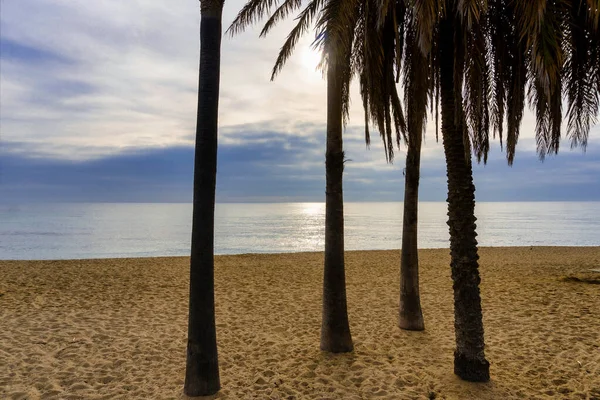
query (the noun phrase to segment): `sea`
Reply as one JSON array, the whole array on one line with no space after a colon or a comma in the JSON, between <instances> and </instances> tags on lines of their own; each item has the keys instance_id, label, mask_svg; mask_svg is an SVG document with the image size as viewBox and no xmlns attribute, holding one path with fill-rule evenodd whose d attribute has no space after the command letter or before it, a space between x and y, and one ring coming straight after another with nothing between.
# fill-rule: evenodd
<instances>
[{"instance_id":1,"label":"sea","mask_svg":"<svg viewBox=\"0 0 600 400\"><path fill-rule=\"evenodd\" d=\"M65 203L50 204L0 205L0 259L22 260L170 256L186 256L190 252L192 204L142 203ZM480 246L600 246L600 202L479 202L476 207L478 241ZM321 203L293 203L249 204L232 203L216 205L215 254L270 253L320 251L324 250L324 225L325 205ZM345 250L399 249L401 245L402 225L402 202L358 203L346 202L344 206L345 218ZM420 248L448 248L447 205L442 202L420 202L419 207L418 243Z\"/></svg>"}]
</instances>

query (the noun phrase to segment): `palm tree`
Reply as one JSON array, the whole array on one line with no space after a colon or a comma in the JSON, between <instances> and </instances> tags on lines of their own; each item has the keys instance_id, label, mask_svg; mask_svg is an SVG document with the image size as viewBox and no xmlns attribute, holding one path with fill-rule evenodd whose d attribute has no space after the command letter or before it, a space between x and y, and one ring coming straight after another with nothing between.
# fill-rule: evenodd
<instances>
[{"instance_id":1,"label":"palm tree","mask_svg":"<svg viewBox=\"0 0 600 400\"><path fill-rule=\"evenodd\" d=\"M425 121L428 95L432 108L434 101L442 104L442 130L448 173L449 220L452 258L451 264L455 301L455 326L457 347L455 353L455 373L464 379L474 381L489 381L489 363L485 360L482 316L479 289L478 261L474 211L474 189L470 157L470 146L467 128L471 126L473 143L478 154L486 154L487 102L476 103L475 98L485 98L487 81L476 79L486 74L485 43L482 25L479 20L483 5L477 0L466 1L440 0L419 1L409 0L388 1L373 5L363 0L355 32L348 31L346 41L354 40L353 66L360 72L362 97L365 108L366 137L369 144L368 121L372 120L377 123L384 142L388 159L393 155L392 126L396 126L398 143L404 123L393 79L393 66L399 75L403 56L405 96L408 120L407 191L405 228L409 233L403 237L408 241L402 262L400 325L405 321L407 326L419 328L420 304L413 299L418 299L418 265L416 255L416 211L421 137ZM467 111L482 111L478 113L463 111L463 85L467 94ZM467 49L478 51L474 57L465 58ZM378 10L379 14L374 21L369 9ZM394 113L394 122L391 121L390 107Z\"/></svg>"},{"instance_id":2,"label":"palm tree","mask_svg":"<svg viewBox=\"0 0 600 400\"><path fill-rule=\"evenodd\" d=\"M342 134L343 130L343 105L344 81L347 76L348 63L344 59L344 54L338 55L335 47L331 44L326 51L327 57L327 117L326 150L326 201L325 234L324 274L323 287L321 341L320 346L321 350L336 353L353 351L353 344L348 321L347 310L345 277L344 246L343 181L344 158Z\"/></svg>"},{"instance_id":3,"label":"palm tree","mask_svg":"<svg viewBox=\"0 0 600 400\"><path fill-rule=\"evenodd\" d=\"M364 10L366 23L376 26L380 20L379 37L370 30L369 34L370 38L365 35L358 40L365 43L362 48L366 54L361 63L361 90L365 107L375 108L370 114L379 127L386 151L386 158L390 163L393 158L393 143L391 139L390 117L385 113L392 109L395 117L396 141L399 146L401 136L408 145L406 160L402 243L400 273L399 327L408 330L424 330L424 324L419 292L418 253L417 239L418 215L418 191L420 176L420 159L422 136L424 132L427 110L427 100L430 93L430 68L428 60L419 49L415 29L415 16L413 8L407 8L403 1L387 2L387 9L383 9L384 2L379 10L377 4ZM393 69L396 69L396 82L398 82L402 70L405 99L406 122L404 118L393 78ZM377 60L373 53L383 54L383 60ZM378 46L382 47L381 52L374 51ZM369 144L368 130L365 136ZM372 73L379 68L380 72Z\"/></svg>"},{"instance_id":4,"label":"palm tree","mask_svg":"<svg viewBox=\"0 0 600 400\"><path fill-rule=\"evenodd\" d=\"M326 200L325 245L321 339L320 348L325 351L336 353L353 351L353 346L347 313L344 254L343 178L344 158L342 134L348 103L348 95L350 76L349 60L350 54L349 47L336 40L336 35L328 34L336 28L326 22L325 14L335 12L341 1L330 0L325 4L323 0L312 0L298 16L298 22L288 36L280 52L272 72L271 80L275 77L292 53L298 40L309 28L316 15L320 14L318 25L323 32L321 38L324 51L323 63L327 69L327 118L326 141ZM242 9L228 30L232 34L239 32L268 13L274 5L274 1L264 0L250 0ZM262 37L279 21L301 7L301 2L296 0L285 0L272 14L261 32Z\"/></svg>"},{"instance_id":5,"label":"palm tree","mask_svg":"<svg viewBox=\"0 0 600 400\"><path fill-rule=\"evenodd\" d=\"M441 106L441 131L446 163L448 190L448 222L450 237L451 263L451 274L453 282L456 348L454 354L454 373L466 381L484 382L489 380L489 363L485 357L484 349L485 345L481 301L479 287L480 282L475 213L475 189L472 172L471 149L486 161L489 148L488 134L489 124L489 114L487 97L489 90L488 81L487 46L485 24L486 1L481 0L444 0L429 2L431 7L421 9L420 43L423 50L429 50L433 71L432 78L436 100Z\"/></svg>"},{"instance_id":6,"label":"palm tree","mask_svg":"<svg viewBox=\"0 0 600 400\"><path fill-rule=\"evenodd\" d=\"M586 147L590 127L596 120L600 103L600 30L598 24L600 13L600 3L596 0L564 0L560 1L536 0L515 3L504 0L491 0L489 6L489 29L494 72L492 76L493 90L492 120L502 142L502 125L506 114L507 133L506 137L507 159L509 164L513 164L526 97L536 116L536 137L538 154L542 160L546 154L558 153L563 115L562 98L567 98L567 135L570 139L572 147L579 146Z\"/></svg>"},{"instance_id":7,"label":"palm tree","mask_svg":"<svg viewBox=\"0 0 600 400\"><path fill-rule=\"evenodd\" d=\"M394 8L387 18L383 30L375 29L379 16L377 3L372 1L330 0L326 3L312 1L298 16L299 21L282 48L272 73L272 78L277 74L291 53L300 35L306 31L314 15L321 9L316 28L318 38L316 44L324 49L323 64L327 64L328 95L326 173L327 178L326 201L326 238L321 346L323 350L334 352L351 351L352 344L347 320L343 244L343 208L342 179L343 165L342 128L348 118L349 86L353 74L360 75L362 97L365 110L365 129L367 145L370 141L369 121L376 123L383 139L387 160L393 160L393 145L392 132L395 128L398 145L402 136L407 142L406 127L399 97L394 84L394 64L399 75L403 41L401 35L396 34L403 26L405 9L400 1L397 12ZM409 146L409 158L412 162L407 165L408 196L405 226L405 243L403 257L400 326L405 329L424 329L418 289L418 270L416 224L420 146L426 111L428 75L423 68L427 60L416 51L415 65L405 77L406 85L410 83L412 91L406 97L406 103L411 105L411 126L416 136ZM247 3L229 29L233 33L238 32L267 13L272 5L262 0L255 0ZM279 21L300 6L298 2L286 1L274 11L261 32L262 37ZM389 3L390 7L395 7L397 3ZM425 79L424 83L416 78Z\"/></svg>"},{"instance_id":8,"label":"palm tree","mask_svg":"<svg viewBox=\"0 0 600 400\"><path fill-rule=\"evenodd\" d=\"M443 144L446 161L448 184L448 223L450 230L451 269L453 282L454 296L456 347L454 358L454 372L463 379L470 381L489 381L489 364L484 355L484 337L479 287L478 256L474 210L475 202L475 188L473 181L470 151L462 107L462 77L457 70L464 62L464 55L461 51L459 41L464 39L455 33L460 32L455 5L451 3L439 23L439 63L442 129Z\"/></svg>"},{"instance_id":9,"label":"palm tree","mask_svg":"<svg viewBox=\"0 0 600 400\"><path fill-rule=\"evenodd\" d=\"M492 124L502 143L502 126L506 115L507 137L507 159L512 164L527 92L530 106L536 113L536 138L540 157L557 152L561 134L562 110L562 91L564 87L569 102L567 132L573 146L586 145L590 126L598 115L600 91L600 34L598 28L600 8L595 0L540 0L521 2L502 0L445 0L437 2L432 0L425 7L420 1L421 47L430 54L434 91L440 94L443 142L447 166L451 264L454 294L456 344L454 370L460 378L471 381L489 381L489 363L485 360L482 316L479 289L478 261L474 209L474 191L471 162L471 145L479 161L486 161L489 148L489 129Z\"/></svg>"},{"instance_id":10,"label":"palm tree","mask_svg":"<svg viewBox=\"0 0 600 400\"><path fill-rule=\"evenodd\" d=\"M448 177L448 223L450 231L451 265L454 294L456 346L455 355L455 373L463 379L473 381L489 381L489 364L485 358L482 316L479 286L478 260L474 210L474 189L470 156L471 150L463 104L463 85L467 94L482 94L487 87L474 78L478 69L469 67L473 64L481 68L478 56L466 59L466 46L481 45L479 18L482 6L478 0L467 1L441 0L416 1L406 0L410 20L406 27L408 65L405 59L405 91L409 130L409 152L413 150L412 154L407 155L407 185L414 189L418 181L418 158L416 150L420 148L420 137L424 123L428 95L431 107L441 103L442 134ZM471 138L478 139L486 125L481 123L481 129L473 134ZM479 118L483 120L486 114L472 115L474 122ZM410 261L408 252L405 258ZM472 103L467 101L466 108ZM409 175L409 164L412 171Z\"/></svg>"},{"instance_id":11,"label":"palm tree","mask_svg":"<svg viewBox=\"0 0 600 400\"><path fill-rule=\"evenodd\" d=\"M427 107L427 97L430 92L430 70L429 61L422 53L419 48L414 27L414 20L407 18L404 70L405 109L407 118L408 138L408 148L406 157L403 223L402 246L400 276L400 291L399 324L400 328L408 330L424 330L424 322L420 302L419 287L418 234L418 203L420 172L420 161L422 138L425 126Z\"/></svg>"},{"instance_id":12,"label":"palm tree","mask_svg":"<svg viewBox=\"0 0 600 400\"><path fill-rule=\"evenodd\" d=\"M380 16L377 1L345 1L311 2L298 16L299 21L283 46L272 73L273 78L289 56L300 35L305 32L317 11L322 8L317 29L321 44L325 44L325 38L339 37L336 47L343 47L350 52L350 73L360 75L362 97L365 110L365 131L367 144L369 144L369 122L373 121L378 126L386 151L386 158L391 162L393 158L392 129L396 130L396 140L399 145L401 136L409 143L407 157L404 223L401 271L401 287L399 325L402 329L420 330L424 328L419 293L417 239L417 216L421 134L425 125L428 74L426 70L427 60L415 51L405 53L411 59L415 55L415 68L406 68L405 87L412 86L405 99L410 111L411 130L415 139L409 141L406 135L406 126L399 97L394 84L394 68L399 78L402 54L405 7L403 2L388 2L390 14ZM332 114L328 112L326 226L326 247L322 348L330 350L334 346L326 343L339 342L339 335L332 335L330 326L342 326L342 337L349 338L347 331L346 313L343 266L343 225L343 200L341 196L341 172L343 168L343 159L341 143L340 114L339 110ZM274 4L261 0L255 0L247 3L229 29L232 34L238 32L268 13ZM300 1L284 1L272 14L261 32L262 37L278 22L300 6ZM328 77L342 76L342 116L348 118L348 86L351 77L335 72L336 64L328 66ZM339 94L332 80L328 79L328 110L336 110ZM386 21L383 29L376 29L379 19ZM333 160L329 155L337 155L338 162ZM349 60L345 53L341 59ZM330 93L337 93L332 99Z\"/></svg>"},{"instance_id":13,"label":"palm tree","mask_svg":"<svg viewBox=\"0 0 600 400\"><path fill-rule=\"evenodd\" d=\"M390 1L382 3L370 0L359 1L354 8L356 24L353 30L349 30L345 41L353 43L351 62L353 73L360 77L360 88L365 114L365 139L368 147L370 143L369 122L373 123L377 126L384 145L386 160L391 163L394 157L394 143L392 132L396 132L396 142L399 147L402 137L408 146L405 174L405 198L404 205L400 289L399 327L409 330L423 330L424 326L419 293L417 239L418 191L421 141L425 123L429 75L426 58L419 52L414 52L410 46L415 35L410 35L410 24L414 22L412 18L412 10L407 8L404 1ZM408 115L408 125L405 119L396 87L400 77L404 59L404 69L405 105Z\"/></svg>"},{"instance_id":14,"label":"palm tree","mask_svg":"<svg viewBox=\"0 0 600 400\"><path fill-rule=\"evenodd\" d=\"M210 1L201 0L200 57L197 120L195 153L191 256L190 263L190 287L187 356L184 393L189 396L211 395L217 392L220 388L215 320L214 285L214 221L217 151L218 101L219 97L221 28L223 0Z\"/></svg>"},{"instance_id":15,"label":"palm tree","mask_svg":"<svg viewBox=\"0 0 600 400\"><path fill-rule=\"evenodd\" d=\"M455 72L454 36L456 32L467 33L464 27L455 28L453 24L459 17L453 1L433 0L417 3L411 1L383 2L378 6L368 1L329 0L324 7L320 1L313 0L300 14L298 23L283 46L273 71L273 77L289 56L298 38L308 27L313 17L322 6L325 11L320 15L321 37L345 49L354 48L350 57L351 70L359 72L365 115L367 144L369 141L368 123L371 119L378 125L389 160L393 155L392 127L396 128L398 142L406 127L393 80L393 66L400 70L405 22L412 21L407 36L411 41L406 52L409 57L404 79L410 124L409 154L407 158L406 230L402 268L403 273L400 320L419 329L420 305L418 301L418 277L415 234L418 175L421 135L424 124L427 95L439 101L441 91L442 127L449 179L449 221L451 237L452 267L454 281L457 346L455 357L455 372L466 380L489 380L489 365L483 354L483 329L478 284L477 243L475 239L474 190L470 160L470 147L465 148L466 127L462 104L462 88L464 53L458 52L458 68ZM341 147L341 117L347 110L349 76L344 75L342 82L328 80L328 151L327 156L328 200L327 224L337 221L337 232L343 224L342 204L332 196L341 198L341 171L343 167L343 155ZM346 322L329 324L332 314L343 315L342 321L347 321L343 267L343 236L335 236L336 228L332 226L325 238L332 246L326 245L322 349L331 349L331 335L328 324L349 337ZM250 0L229 29L234 33L269 12L274 3L263 0ZM271 16L260 34L264 35L278 21L300 6L298 1L286 0ZM341 76L336 69L340 64L328 61L328 78ZM329 157L337 153L337 163ZM326 311L330 307L337 307L333 313ZM346 57L345 53L338 50L338 56ZM337 290L338 296L332 296L333 288ZM409 17L405 19L403 13L406 9ZM447 35L452 42L443 42Z\"/></svg>"},{"instance_id":16,"label":"palm tree","mask_svg":"<svg viewBox=\"0 0 600 400\"><path fill-rule=\"evenodd\" d=\"M415 108L408 110L409 151L417 149L420 140L415 133L424 122L424 101L412 101L415 94L429 94L431 107L441 105L442 133L448 180L448 223L450 230L451 266L454 295L456 347L454 372L463 379L473 381L489 381L489 364L485 357L474 205L475 201L471 159L471 149L479 161L488 159L490 121L502 140L503 118L506 114L508 162L512 163L525 101L525 88L528 87L529 104L537 111L536 135L540 157L558 150L561 120L561 90L563 81L569 102L568 134L573 145L585 145L590 126L597 116L600 81L600 35L598 31L599 8L594 0L512 2L507 0L399 0L394 3L387 0L380 3L381 18L376 25L393 17L392 29L387 29L373 46L364 46L378 36L368 32L374 25L365 12L370 5L368 1L357 4L349 1L337 9L359 12L352 25L348 17L336 26L347 28L356 25L355 30L337 29L347 36L336 40L344 45L354 43L350 64L361 72L361 92L365 109L367 143L369 118L377 122L389 157L392 153L391 127L395 125L400 130L402 115L394 85L389 85L390 65L400 69L404 31L408 39L414 33L412 47L406 44L405 58L411 60L404 69L405 101ZM288 57L300 34L306 30L310 21L321 5L314 0L301 14L299 22L282 49L277 65ZM300 6L298 1L286 0L275 12L265 26L263 34L278 20ZM412 15L412 26L400 17L403 3L408 15ZM427 71L428 81L421 73L419 79L410 80L411 71ZM389 54L390 38L395 38L396 56ZM409 50L415 55L417 46L423 57L406 58ZM406 156L413 167L417 164L415 157ZM388 13L391 3L397 5L395 13ZM342 95L342 110L348 98L347 93ZM264 4L265 0L253 0L252 5ZM390 106L395 113L391 122ZM354 51L362 45L365 51ZM414 175L408 181L415 182Z\"/></svg>"}]
</instances>

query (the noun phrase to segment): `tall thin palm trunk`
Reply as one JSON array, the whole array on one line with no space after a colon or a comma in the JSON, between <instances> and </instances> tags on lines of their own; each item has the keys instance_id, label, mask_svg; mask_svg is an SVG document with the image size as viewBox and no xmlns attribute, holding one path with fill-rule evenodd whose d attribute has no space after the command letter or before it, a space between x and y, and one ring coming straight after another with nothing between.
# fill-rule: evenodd
<instances>
[{"instance_id":1,"label":"tall thin palm trunk","mask_svg":"<svg viewBox=\"0 0 600 400\"><path fill-rule=\"evenodd\" d=\"M423 55L416 39L416 34L410 29L406 34L404 74L405 92L405 105L408 135L407 141L408 147L405 172L405 183L400 281L399 327L408 330L424 330L423 314L420 303L419 284L418 235L418 206L420 171L420 160L422 140L426 118L431 66L428 58Z\"/></svg>"},{"instance_id":2,"label":"tall thin palm trunk","mask_svg":"<svg viewBox=\"0 0 600 400\"><path fill-rule=\"evenodd\" d=\"M405 182L402 243L400 279L399 327L408 330L424 330L424 321L420 302L417 234L418 228L418 201L420 170L420 158L422 138L421 129L417 129L410 139L407 154L405 174Z\"/></svg>"},{"instance_id":3,"label":"tall thin palm trunk","mask_svg":"<svg viewBox=\"0 0 600 400\"><path fill-rule=\"evenodd\" d=\"M326 210L325 233L325 248L321 342L320 346L322 350L335 353L353 351L353 345L348 322L346 294L344 256L344 226L342 181L344 164L344 158L342 136L342 86L339 61L330 56L327 69L327 132L326 155Z\"/></svg>"},{"instance_id":4,"label":"tall thin palm trunk","mask_svg":"<svg viewBox=\"0 0 600 400\"><path fill-rule=\"evenodd\" d=\"M219 95L222 1L207 1L201 0L200 58L194 177L191 257L190 262L190 287L187 356L184 393L189 396L211 395L217 392L220 388L215 320L214 283L214 220L217 154L218 101Z\"/></svg>"},{"instance_id":5,"label":"tall thin palm trunk","mask_svg":"<svg viewBox=\"0 0 600 400\"><path fill-rule=\"evenodd\" d=\"M448 222L450 234L451 266L454 295L456 349L455 348L454 371L463 380L481 382L489 380L489 364L484 355L484 335L479 287L478 256L474 210L475 203L470 150L465 148L468 144L463 120L458 112L455 94L454 69L454 37L455 31L454 14L448 11L440 23L440 73L443 143L447 167L448 189Z\"/></svg>"}]
</instances>

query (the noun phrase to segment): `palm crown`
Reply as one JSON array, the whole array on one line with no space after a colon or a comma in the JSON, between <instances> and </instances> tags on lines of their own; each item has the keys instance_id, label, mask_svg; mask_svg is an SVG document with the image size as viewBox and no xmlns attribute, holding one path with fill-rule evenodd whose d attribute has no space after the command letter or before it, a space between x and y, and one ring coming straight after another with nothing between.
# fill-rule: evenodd
<instances>
[{"instance_id":1,"label":"palm crown","mask_svg":"<svg viewBox=\"0 0 600 400\"><path fill-rule=\"evenodd\" d=\"M479 160L486 159L489 148L489 129L499 136L501 146L505 137L508 163L512 165L526 101L536 116L535 133L539 158L559 150L563 112L563 100L567 101L566 114L567 118L566 133L572 145L585 147L590 128L596 121L599 105L600 77L600 33L598 26L600 8L598 0L539 0L529 1L495 0L426 1L408 0L403 3L413 6L414 30L422 51L428 58L432 78L429 82L430 94L439 93L439 39L438 35L440 17L446 13L454 13L455 19L454 77L457 117L468 132L473 149ZM439 96L429 102L438 105Z\"/></svg>"}]
</instances>

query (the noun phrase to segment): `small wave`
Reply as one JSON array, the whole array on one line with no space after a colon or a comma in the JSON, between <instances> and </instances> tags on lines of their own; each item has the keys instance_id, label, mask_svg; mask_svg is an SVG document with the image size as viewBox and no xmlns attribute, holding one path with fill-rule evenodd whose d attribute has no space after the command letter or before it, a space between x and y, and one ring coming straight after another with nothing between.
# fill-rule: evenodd
<instances>
[{"instance_id":1,"label":"small wave","mask_svg":"<svg viewBox=\"0 0 600 400\"><path fill-rule=\"evenodd\" d=\"M0 236L48 236L59 237L68 236L68 234L66 233L54 232L48 232L40 231L42 232L20 231L8 231L6 232L0 232Z\"/></svg>"}]
</instances>

